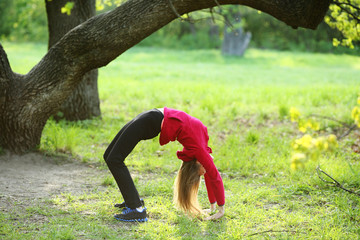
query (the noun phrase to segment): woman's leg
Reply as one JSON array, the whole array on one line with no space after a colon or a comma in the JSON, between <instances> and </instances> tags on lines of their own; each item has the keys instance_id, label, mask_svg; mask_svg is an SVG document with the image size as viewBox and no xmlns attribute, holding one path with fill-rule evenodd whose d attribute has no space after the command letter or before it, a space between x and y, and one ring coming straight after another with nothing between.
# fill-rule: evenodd
<instances>
[{"instance_id":1,"label":"woman's leg","mask_svg":"<svg viewBox=\"0 0 360 240\"><path fill-rule=\"evenodd\" d=\"M134 209L141 206L140 198L127 167L124 163L124 161L134 148L139 141L154 138L160 133L163 116L161 112L155 109L140 114L124 126L119 132L104 153L104 158L108 166L116 181L127 206Z\"/></svg>"},{"instance_id":2,"label":"woman's leg","mask_svg":"<svg viewBox=\"0 0 360 240\"><path fill-rule=\"evenodd\" d=\"M117 134L109 145L104 153L103 158L106 160L112 149L117 140L125 129L126 129L129 124L131 124L132 121L134 121L134 119L130 121L125 125L123 127Z\"/></svg>"}]
</instances>

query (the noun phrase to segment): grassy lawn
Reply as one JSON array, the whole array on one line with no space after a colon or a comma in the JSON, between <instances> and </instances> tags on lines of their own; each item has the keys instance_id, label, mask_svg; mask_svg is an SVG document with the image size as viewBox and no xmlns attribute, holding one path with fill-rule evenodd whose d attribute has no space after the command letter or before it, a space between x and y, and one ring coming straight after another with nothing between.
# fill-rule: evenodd
<instances>
[{"instance_id":1,"label":"grassy lawn","mask_svg":"<svg viewBox=\"0 0 360 240\"><path fill-rule=\"evenodd\" d=\"M10 213L0 213L0 238L13 239L244 239L360 239L360 198L322 182L317 175L315 169L318 164L346 187L359 192L360 184L360 155L352 152L351 147L357 138L354 132L339 143L339 148L333 153L321 157L318 162L309 162L304 169L294 171L290 169L291 142L302 134L289 119L289 108L295 106L305 115L316 113L351 123L351 112L360 91L360 57L344 55L297 53L250 49L242 59L223 56L216 50L180 51L146 48L133 48L99 71L99 81L102 118L73 123L49 121L43 132L41 150L47 153L64 152L81 162L107 169L102 159L103 152L114 136L125 123L144 110L165 106L183 110L200 119L208 128L216 165L223 176L226 194L226 216L219 221L209 222L189 218L177 210L172 203L172 186L180 163L175 154L181 147L177 142L160 147L157 139L141 142L126 161L132 173L140 194L145 200L151 220L144 224L132 224L117 222L112 216L116 211L112 205L123 200L109 172L100 182L108 187L99 189L94 183L92 191L81 194L64 193L41 201L31 206L19 217L21 224L14 224ZM46 45L4 43L13 70L19 73L27 73L41 58L46 50ZM336 122L319 118L322 134L346 131ZM201 183L199 200L204 208L208 207L205 185ZM32 215L44 216L45 221L26 223Z\"/></svg>"}]
</instances>

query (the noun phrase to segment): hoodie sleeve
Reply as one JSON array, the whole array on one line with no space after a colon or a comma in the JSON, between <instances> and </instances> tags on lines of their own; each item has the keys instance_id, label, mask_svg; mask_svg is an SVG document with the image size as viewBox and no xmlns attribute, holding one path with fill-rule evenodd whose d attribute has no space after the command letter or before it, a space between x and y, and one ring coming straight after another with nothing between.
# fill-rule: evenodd
<instances>
[{"instance_id":1,"label":"hoodie sleeve","mask_svg":"<svg viewBox=\"0 0 360 240\"><path fill-rule=\"evenodd\" d=\"M211 181L210 178L206 172L204 175L205 183L207 191L209 202L212 204L216 203L216 198L213 190L211 185Z\"/></svg>"},{"instance_id":2,"label":"hoodie sleeve","mask_svg":"<svg viewBox=\"0 0 360 240\"><path fill-rule=\"evenodd\" d=\"M210 155L206 150L200 150L202 151L198 151L196 158L202 165L205 169L206 171L205 181L207 189L208 196L210 203L218 202L216 203L220 206L221 206L225 204L225 195L223 183L222 179L219 172L216 167L211 156Z\"/></svg>"}]
</instances>

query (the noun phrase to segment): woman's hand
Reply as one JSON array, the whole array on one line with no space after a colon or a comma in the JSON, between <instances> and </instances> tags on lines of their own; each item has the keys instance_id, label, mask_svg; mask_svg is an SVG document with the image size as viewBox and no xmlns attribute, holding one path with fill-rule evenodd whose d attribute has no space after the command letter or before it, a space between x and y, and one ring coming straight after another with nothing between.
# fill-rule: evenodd
<instances>
[{"instance_id":1,"label":"woman's hand","mask_svg":"<svg viewBox=\"0 0 360 240\"><path fill-rule=\"evenodd\" d=\"M214 214L210 216L205 218L204 220L215 220L220 218L224 215L225 211L225 206L219 206L218 212L217 212ZM216 206L215 204L211 204L211 208L206 211L209 211L210 209L210 214L211 213L216 211Z\"/></svg>"},{"instance_id":2,"label":"woman's hand","mask_svg":"<svg viewBox=\"0 0 360 240\"><path fill-rule=\"evenodd\" d=\"M215 212L216 210L216 203L212 203L214 204L211 204L210 209L205 209L202 211L206 214L209 214L210 216L210 214Z\"/></svg>"}]
</instances>

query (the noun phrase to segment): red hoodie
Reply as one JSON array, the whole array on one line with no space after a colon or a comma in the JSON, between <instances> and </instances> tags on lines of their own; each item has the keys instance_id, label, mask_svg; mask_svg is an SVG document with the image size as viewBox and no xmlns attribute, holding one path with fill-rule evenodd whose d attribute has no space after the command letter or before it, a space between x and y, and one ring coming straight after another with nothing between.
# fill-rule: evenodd
<instances>
[{"instance_id":1,"label":"red hoodie","mask_svg":"<svg viewBox=\"0 0 360 240\"><path fill-rule=\"evenodd\" d=\"M183 145L183 151L177 151L177 157L184 161L190 161L195 159L200 162L206 171L204 176L209 200L211 204L217 202L219 206L225 205L225 196L223 182L210 154L213 150L208 145L209 135L208 137L207 127L198 119L189 115L185 112L164 107L164 118L159 140L161 146L176 140Z\"/></svg>"}]
</instances>

